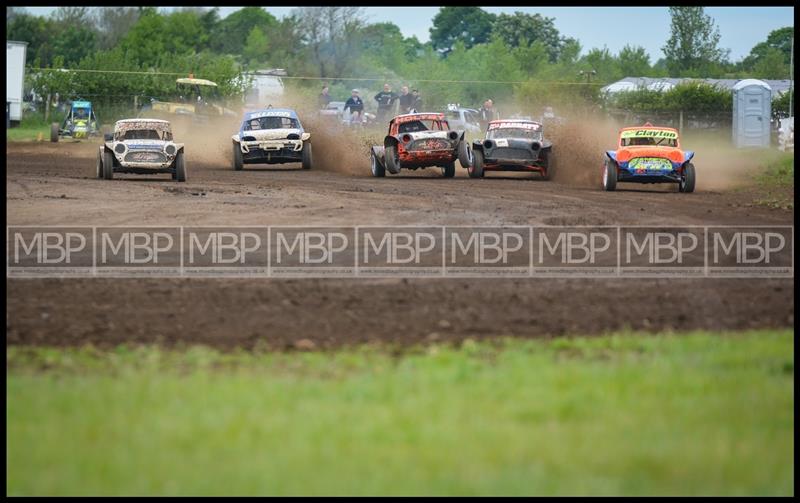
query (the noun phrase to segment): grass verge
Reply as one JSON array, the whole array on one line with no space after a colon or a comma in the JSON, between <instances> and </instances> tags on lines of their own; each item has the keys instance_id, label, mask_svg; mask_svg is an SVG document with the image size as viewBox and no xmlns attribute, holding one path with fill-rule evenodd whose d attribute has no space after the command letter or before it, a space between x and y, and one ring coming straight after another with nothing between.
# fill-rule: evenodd
<instances>
[{"instance_id":1,"label":"grass verge","mask_svg":"<svg viewBox=\"0 0 800 503\"><path fill-rule=\"evenodd\" d=\"M757 175L756 180L760 189L766 193L763 196L756 200L756 204L773 208L789 209L793 209L794 197L794 152L788 153L782 153L768 162L763 170Z\"/></svg>"},{"instance_id":2,"label":"grass verge","mask_svg":"<svg viewBox=\"0 0 800 503\"><path fill-rule=\"evenodd\" d=\"M428 347L397 358L376 349L344 350L331 353L221 353L199 346L180 351L146 347L101 352L93 349L7 348L7 492L12 495L254 495L341 494L526 495L791 495L794 483L793 330L730 334L702 333L657 336L631 334L546 341L509 340L498 343L465 343L460 347Z\"/></svg>"}]
</instances>

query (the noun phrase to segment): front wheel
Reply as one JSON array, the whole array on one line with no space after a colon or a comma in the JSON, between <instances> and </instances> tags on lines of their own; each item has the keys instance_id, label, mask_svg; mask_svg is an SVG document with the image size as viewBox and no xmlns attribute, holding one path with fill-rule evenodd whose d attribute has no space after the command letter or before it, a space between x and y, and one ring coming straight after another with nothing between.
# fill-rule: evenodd
<instances>
[{"instance_id":1,"label":"front wheel","mask_svg":"<svg viewBox=\"0 0 800 503\"><path fill-rule=\"evenodd\" d=\"M96 166L96 178L101 179L103 178L103 158L102 153L98 151Z\"/></svg>"},{"instance_id":2,"label":"front wheel","mask_svg":"<svg viewBox=\"0 0 800 503\"><path fill-rule=\"evenodd\" d=\"M234 170L243 170L243 158L240 145L234 142L233 145L232 156L233 166Z\"/></svg>"},{"instance_id":3,"label":"front wheel","mask_svg":"<svg viewBox=\"0 0 800 503\"><path fill-rule=\"evenodd\" d=\"M679 191L683 193L690 193L694 191L696 178L695 175L695 169L692 163L687 162L684 166L679 184Z\"/></svg>"},{"instance_id":4,"label":"front wheel","mask_svg":"<svg viewBox=\"0 0 800 503\"><path fill-rule=\"evenodd\" d=\"M478 150L474 150L472 158L472 166L468 168L468 173L471 178L482 178L484 175L484 155L482 151Z\"/></svg>"},{"instance_id":5,"label":"front wheel","mask_svg":"<svg viewBox=\"0 0 800 503\"><path fill-rule=\"evenodd\" d=\"M617 168L615 163L611 159L606 159L604 162L602 176L602 183L604 191L614 191L616 187L617 181Z\"/></svg>"},{"instance_id":6,"label":"front wheel","mask_svg":"<svg viewBox=\"0 0 800 503\"><path fill-rule=\"evenodd\" d=\"M186 182L186 170L184 153L182 151L177 154L175 162L175 179L179 182Z\"/></svg>"},{"instance_id":7,"label":"front wheel","mask_svg":"<svg viewBox=\"0 0 800 503\"><path fill-rule=\"evenodd\" d=\"M103 177L105 180L109 180L113 179L113 155L109 150L105 150L103 154L103 160L102 165L103 173Z\"/></svg>"},{"instance_id":8,"label":"front wheel","mask_svg":"<svg viewBox=\"0 0 800 503\"><path fill-rule=\"evenodd\" d=\"M458 145L458 158L459 162L464 169L469 169L473 161L473 154L472 150L469 145L466 141L462 139Z\"/></svg>"},{"instance_id":9,"label":"front wheel","mask_svg":"<svg viewBox=\"0 0 800 503\"><path fill-rule=\"evenodd\" d=\"M309 170L312 166L312 148L311 143L307 142L303 144L302 155L302 169Z\"/></svg>"},{"instance_id":10,"label":"front wheel","mask_svg":"<svg viewBox=\"0 0 800 503\"><path fill-rule=\"evenodd\" d=\"M455 161L451 161L451 162L447 164L442 168L444 178L451 178L455 176Z\"/></svg>"},{"instance_id":11,"label":"front wheel","mask_svg":"<svg viewBox=\"0 0 800 503\"><path fill-rule=\"evenodd\" d=\"M385 164L386 168L390 173L395 174L399 173L400 168L399 163L399 159L397 153L397 147L394 145L390 145L385 148L385 152L384 156Z\"/></svg>"},{"instance_id":12,"label":"front wheel","mask_svg":"<svg viewBox=\"0 0 800 503\"><path fill-rule=\"evenodd\" d=\"M540 155L540 163L544 169L542 176L542 180L552 180L553 176L553 168L551 160L549 151L543 151Z\"/></svg>"},{"instance_id":13,"label":"front wheel","mask_svg":"<svg viewBox=\"0 0 800 503\"><path fill-rule=\"evenodd\" d=\"M371 151L370 158L371 170L373 177L385 177L385 168L379 161L374 151Z\"/></svg>"},{"instance_id":14,"label":"front wheel","mask_svg":"<svg viewBox=\"0 0 800 503\"><path fill-rule=\"evenodd\" d=\"M58 142L59 138L59 124L57 123L52 123L50 129L50 141L53 142Z\"/></svg>"}]
</instances>

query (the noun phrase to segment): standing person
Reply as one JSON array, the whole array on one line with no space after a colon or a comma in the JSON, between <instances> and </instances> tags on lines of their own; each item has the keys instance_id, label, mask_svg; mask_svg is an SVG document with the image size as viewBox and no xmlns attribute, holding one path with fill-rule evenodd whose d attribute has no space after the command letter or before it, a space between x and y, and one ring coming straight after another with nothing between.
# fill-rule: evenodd
<instances>
[{"instance_id":1,"label":"standing person","mask_svg":"<svg viewBox=\"0 0 800 503\"><path fill-rule=\"evenodd\" d=\"M364 107L362 99L360 98L358 89L353 89L351 92L351 97L347 100L343 109L346 114L349 108L350 115L350 122L352 123L355 121L360 122Z\"/></svg>"},{"instance_id":2,"label":"standing person","mask_svg":"<svg viewBox=\"0 0 800 503\"><path fill-rule=\"evenodd\" d=\"M413 89L411 96L412 96L411 103L409 110L413 110L416 112L422 112L422 100L417 89Z\"/></svg>"},{"instance_id":3,"label":"standing person","mask_svg":"<svg viewBox=\"0 0 800 503\"><path fill-rule=\"evenodd\" d=\"M374 98L378 103L377 118L378 122L384 122L387 114L389 114L394 103L398 98L398 94L391 92L391 87L387 82L383 87L383 91L376 94Z\"/></svg>"},{"instance_id":4,"label":"standing person","mask_svg":"<svg viewBox=\"0 0 800 503\"><path fill-rule=\"evenodd\" d=\"M331 100L329 93L329 89L328 85L324 85L318 99L319 103L319 109L326 109L329 104Z\"/></svg>"},{"instance_id":5,"label":"standing person","mask_svg":"<svg viewBox=\"0 0 800 503\"><path fill-rule=\"evenodd\" d=\"M412 107L413 99L413 95L409 93L409 87L404 85L401 89L401 93L398 100L399 106L399 113L404 114L408 113Z\"/></svg>"},{"instance_id":6,"label":"standing person","mask_svg":"<svg viewBox=\"0 0 800 503\"><path fill-rule=\"evenodd\" d=\"M493 102L491 99L487 99L479 111L479 121L483 130L486 130L490 121L495 120L500 118L493 106Z\"/></svg>"}]
</instances>

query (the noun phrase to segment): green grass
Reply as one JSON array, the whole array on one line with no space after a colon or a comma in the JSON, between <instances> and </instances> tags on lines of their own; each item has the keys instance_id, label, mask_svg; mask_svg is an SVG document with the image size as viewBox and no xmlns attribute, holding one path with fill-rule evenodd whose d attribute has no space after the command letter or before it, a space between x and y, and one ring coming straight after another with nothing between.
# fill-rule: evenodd
<instances>
[{"instance_id":1,"label":"green grass","mask_svg":"<svg viewBox=\"0 0 800 503\"><path fill-rule=\"evenodd\" d=\"M794 481L793 330L728 334L648 335L634 334L541 341L508 340L498 344L467 342L459 348L431 347L398 357L377 349L344 350L333 353L220 353L199 346L182 351L153 348L119 348L115 351L7 348L7 492L12 495L147 495L289 494L578 495L583 494L792 495Z\"/></svg>"},{"instance_id":2,"label":"green grass","mask_svg":"<svg viewBox=\"0 0 800 503\"><path fill-rule=\"evenodd\" d=\"M763 196L756 200L756 204L773 208L788 209L792 209L794 202L794 156L793 152L787 152L778 154L767 162L763 170L758 173L756 177L756 182L762 192L764 192Z\"/></svg>"},{"instance_id":3,"label":"green grass","mask_svg":"<svg viewBox=\"0 0 800 503\"><path fill-rule=\"evenodd\" d=\"M50 141L50 128L46 125L33 125L31 126L22 124L18 127L7 129L7 142L34 141L38 140L38 135L41 134L42 141Z\"/></svg>"}]
</instances>

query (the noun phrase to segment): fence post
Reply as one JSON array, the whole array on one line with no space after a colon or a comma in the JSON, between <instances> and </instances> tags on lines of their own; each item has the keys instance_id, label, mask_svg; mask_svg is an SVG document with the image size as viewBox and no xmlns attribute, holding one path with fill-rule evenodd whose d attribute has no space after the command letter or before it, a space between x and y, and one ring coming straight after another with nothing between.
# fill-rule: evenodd
<instances>
[{"instance_id":1,"label":"fence post","mask_svg":"<svg viewBox=\"0 0 800 503\"><path fill-rule=\"evenodd\" d=\"M134 111L136 112L138 109L138 95L134 95Z\"/></svg>"},{"instance_id":2,"label":"fence post","mask_svg":"<svg viewBox=\"0 0 800 503\"><path fill-rule=\"evenodd\" d=\"M684 120L683 110L680 110L679 113L679 127L678 129L680 134L682 135L683 126Z\"/></svg>"},{"instance_id":3,"label":"fence post","mask_svg":"<svg viewBox=\"0 0 800 503\"><path fill-rule=\"evenodd\" d=\"M49 111L51 104L51 95L52 94L48 93L44 108L45 108L45 118L44 116L45 123L47 123L49 118Z\"/></svg>"}]
</instances>

